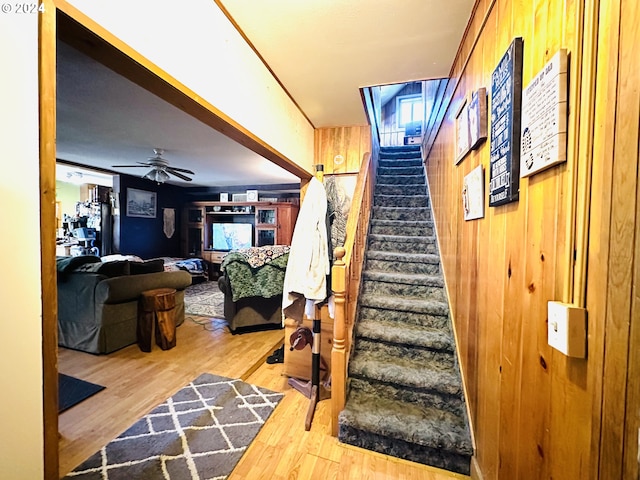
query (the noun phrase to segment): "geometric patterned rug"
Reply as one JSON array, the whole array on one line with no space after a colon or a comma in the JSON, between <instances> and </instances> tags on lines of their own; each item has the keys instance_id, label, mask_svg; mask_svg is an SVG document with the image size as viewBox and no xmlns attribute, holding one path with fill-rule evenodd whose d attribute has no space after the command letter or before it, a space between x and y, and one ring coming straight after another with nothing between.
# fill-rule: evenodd
<instances>
[{"instance_id":1,"label":"geometric patterned rug","mask_svg":"<svg viewBox=\"0 0 640 480\"><path fill-rule=\"evenodd\" d=\"M227 478L249 445L282 398L283 394L232 379L204 373L152 411L70 473L64 478L85 479L105 479L222 480Z\"/></svg>"},{"instance_id":2,"label":"geometric patterned rug","mask_svg":"<svg viewBox=\"0 0 640 480\"><path fill-rule=\"evenodd\" d=\"M224 295L219 289L217 281L207 281L189 286L185 290L184 304L186 314L224 319Z\"/></svg>"}]
</instances>

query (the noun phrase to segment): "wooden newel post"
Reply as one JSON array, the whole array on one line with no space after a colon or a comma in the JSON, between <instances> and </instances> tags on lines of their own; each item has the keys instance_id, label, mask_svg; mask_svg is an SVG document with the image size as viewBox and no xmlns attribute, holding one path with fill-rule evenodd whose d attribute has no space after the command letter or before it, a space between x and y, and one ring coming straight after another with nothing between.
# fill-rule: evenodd
<instances>
[{"instance_id":1,"label":"wooden newel post","mask_svg":"<svg viewBox=\"0 0 640 480\"><path fill-rule=\"evenodd\" d=\"M332 287L335 303L335 314L333 332L333 341L331 357L332 372L331 389L331 393L332 411L331 415L332 423L332 436L338 436L338 415L344 408L346 397L346 382L347 378L346 365L346 309L345 305L346 297L346 266L343 260L346 252L345 248L341 247L336 247L334 253L336 259L332 267Z\"/></svg>"}]
</instances>

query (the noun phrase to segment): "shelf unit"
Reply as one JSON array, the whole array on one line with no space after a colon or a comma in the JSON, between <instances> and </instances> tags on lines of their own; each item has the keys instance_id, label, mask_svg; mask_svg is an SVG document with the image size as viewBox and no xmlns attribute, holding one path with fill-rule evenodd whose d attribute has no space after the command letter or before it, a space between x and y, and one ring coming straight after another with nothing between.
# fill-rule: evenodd
<instances>
[{"instance_id":1,"label":"shelf unit","mask_svg":"<svg viewBox=\"0 0 640 480\"><path fill-rule=\"evenodd\" d=\"M191 202L184 207L183 216L182 254L186 257L199 257L215 265L219 265L227 252L213 249L212 228L212 223L251 223L253 227L253 246L278 245L290 245L299 208L297 204L286 202Z\"/></svg>"}]
</instances>

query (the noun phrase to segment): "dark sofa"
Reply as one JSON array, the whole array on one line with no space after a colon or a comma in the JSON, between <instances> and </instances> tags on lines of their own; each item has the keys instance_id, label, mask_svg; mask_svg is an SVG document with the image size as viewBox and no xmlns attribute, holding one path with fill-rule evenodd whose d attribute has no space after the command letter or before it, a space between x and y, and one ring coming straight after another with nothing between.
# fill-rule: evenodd
<instances>
[{"instance_id":1,"label":"dark sofa","mask_svg":"<svg viewBox=\"0 0 640 480\"><path fill-rule=\"evenodd\" d=\"M176 288L176 324L181 325L184 320L184 289L191 284L191 275L185 271L164 271L159 261L133 265L134 262L114 262L102 263L99 258L59 257L57 289L58 293L58 342L60 346L95 354L106 354L135 343L138 306L138 299L143 291L158 288Z\"/></svg>"},{"instance_id":2,"label":"dark sofa","mask_svg":"<svg viewBox=\"0 0 640 480\"><path fill-rule=\"evenodd\" d=\"M256 296L241 298L236 301L233 300L233 295L230 281L228 276L222 275L218 280L219 289L224 293L224 316L232 333L236 333L248 329L248 327L265 326L269 325L275 328L282 325L282 316L281 311L282 299L282 295L269 298Z\"/></svg>"},{"instance_id":3,"label":"dark sofa","mask_svg":"<svg viewBox=\"0 0 640 480\"><path fill-rule=\"evenodd\" d=\"M232 333L254 329L258 327L265 328L282 328L282 290L289 252L289 246L262 246L231 252L225 256L221 268L223 274L218 280L219 289L224 293L224 314Z\"/></svg>"}]
</instances>

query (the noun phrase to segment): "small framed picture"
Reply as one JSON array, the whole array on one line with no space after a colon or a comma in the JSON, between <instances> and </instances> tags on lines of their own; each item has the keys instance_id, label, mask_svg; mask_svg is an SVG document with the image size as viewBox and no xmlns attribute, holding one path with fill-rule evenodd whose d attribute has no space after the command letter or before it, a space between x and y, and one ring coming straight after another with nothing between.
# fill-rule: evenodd
<instances>
[{"instance_id":1,"label":"small framed picture","mask_svg":"<svg viewBox=\"0 0 640 480\"><path fill-rule=\"evenodd\" d=\"M252 202L257 202L258 200L258 190L247 190L246 193L247 197L247 201Z\"/></svg>"},{"instance_id":2,"label":"small framed picture","mask_svg":"<svg viewBox=\"0 0 640 480\"><path fill-rule=\"evenodd\" d=\"M151 218L156 218L156 209L157 193L155 192L148 191L131 188L127 188L126 212L126 216L130 217Z\"/></svg>"},{"instance_id":3,"label":"small framed picture","mask_svg":"<svg viewBox=\"0 0 640 480\"><path fill-rule=\"evenodd\" d=\"M468 107L469 129L470 149L477 149L482 142L487 139L487 98L486 89L483 87L472 93L471 100Z\"/></svg>"},{"instance_id":4,"label":"small framed picture","mask_svg":"<svg viewBox=\"0 0 640 480\"><path fill-rule=\"evenodd\" d=\"M229 200L229 194L227 193L220 193L220 202L228 202Z\"/></svg>"}]
</instances>

